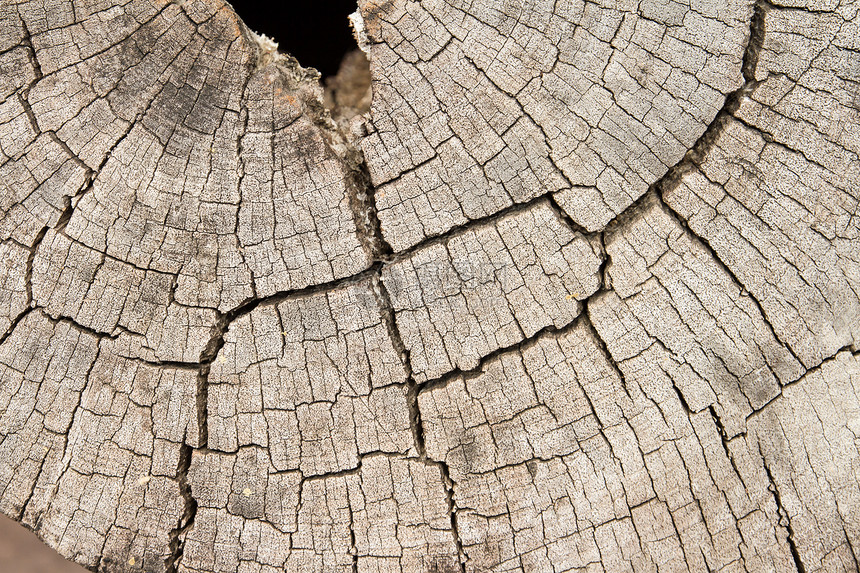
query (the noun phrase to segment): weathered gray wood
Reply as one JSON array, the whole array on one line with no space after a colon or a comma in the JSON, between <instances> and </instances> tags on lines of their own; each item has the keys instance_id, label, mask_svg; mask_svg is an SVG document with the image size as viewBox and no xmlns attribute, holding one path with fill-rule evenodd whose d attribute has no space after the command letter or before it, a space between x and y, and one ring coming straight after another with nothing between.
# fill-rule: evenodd
<instances>
[{"instance_id":1,"label":"weathered gray wood","mask_svg":"<svg viewBox=\"0 0 860 573\"><path fill-rule=\"evenodd\" d=\"M24 523L65 556L93 570L112 572L547 571L857 571L860 552L860 243L860 58L860 15L852 2L621 2L362 0L352 23L371 66L372 108L361 90L328 93L338 112L329 114L317 76L247 29L222 0L32 1L0 2L0 511Z\"/></svg>"}]
</instances>

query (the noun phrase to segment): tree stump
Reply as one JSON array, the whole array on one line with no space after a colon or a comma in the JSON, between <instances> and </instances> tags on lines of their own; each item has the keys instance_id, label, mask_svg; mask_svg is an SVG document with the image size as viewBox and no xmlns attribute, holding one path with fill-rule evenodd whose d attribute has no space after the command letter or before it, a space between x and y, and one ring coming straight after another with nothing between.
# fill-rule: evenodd
<instances>
[{"instance_id":1,"label":"tree stump","mask_svg":"<svg viewBox=\"0 0 860 573\"><path fill-rule=\"evenodd\" d=\"M317 75L250 31L222 0L11 1L0 4L0 386L0 511L22 522L63 555L94 571L166 573L597 571L857 571L860 548L860 223L860 18L856 4L838 0L589 2L537 0L363 0L352 22L371 66L371 112L332 119Z\"/></svg>"}]
</instances>

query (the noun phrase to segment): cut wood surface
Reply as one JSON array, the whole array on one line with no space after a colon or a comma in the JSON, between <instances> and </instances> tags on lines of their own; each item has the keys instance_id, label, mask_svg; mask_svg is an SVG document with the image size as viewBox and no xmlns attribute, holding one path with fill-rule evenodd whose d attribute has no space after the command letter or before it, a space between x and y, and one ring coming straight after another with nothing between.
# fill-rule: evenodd
<instances>
[{"instance_id":1,"label":"cut wood surface","mask_svg":"<svg viewBox=\"0 0 860 573\"><path fill-rule=\"evenodd\" d=\"M860 538L860 5L840 0L720 1L362 0L352 24L371 65L371 111L329 112L318 76L251 31L221 0L6 0L0 11L0 511L26 525L64 556L94 571L154 573L700 571L857 572ZM334 99L358 106L363 97L341 86Z\"/></svg>"}]
</instances>

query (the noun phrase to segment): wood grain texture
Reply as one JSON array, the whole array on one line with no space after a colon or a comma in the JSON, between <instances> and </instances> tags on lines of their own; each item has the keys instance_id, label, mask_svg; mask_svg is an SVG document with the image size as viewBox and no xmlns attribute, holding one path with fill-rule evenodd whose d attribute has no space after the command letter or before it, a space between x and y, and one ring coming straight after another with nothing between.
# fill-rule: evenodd
<instances>
[{"instance_id":1,"label":"wood grain texture","mask_svg":"<svg viewBox=\"0 0 860 573\"><path fill-rule=\"evenodd\" d=\"M62 555L94 571L158 573L632 571L856 572L860 555L860 90L860 17L856 4L837 0L572 2L541 0L361 0L353 23L371 72L371 111L329 114L318 76L248 29L223 0L22 0L0 3L0 511L25 524Z\"/></svg>"}]
</instances>

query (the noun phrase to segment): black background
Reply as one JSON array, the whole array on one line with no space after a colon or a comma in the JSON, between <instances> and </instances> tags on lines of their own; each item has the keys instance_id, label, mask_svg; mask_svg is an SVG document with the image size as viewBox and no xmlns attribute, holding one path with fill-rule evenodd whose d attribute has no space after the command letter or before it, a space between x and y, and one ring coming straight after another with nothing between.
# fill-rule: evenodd
<instances>
[{"instance_id":1,"label":"black background","mask_svg":"<svg viewBox=\"0 0 860 573\"><path fill-rule=\"evenodd\" d=\"M255 32L267 35L279 43L279 50L293 55L302 66L315 68L325 77L335 74L344 55L357 47L347 18L349 14L357 10L357 0L294 0L280 1L248 0L227 0L248 26Z\"/></svg>"}]
</instances>

